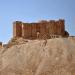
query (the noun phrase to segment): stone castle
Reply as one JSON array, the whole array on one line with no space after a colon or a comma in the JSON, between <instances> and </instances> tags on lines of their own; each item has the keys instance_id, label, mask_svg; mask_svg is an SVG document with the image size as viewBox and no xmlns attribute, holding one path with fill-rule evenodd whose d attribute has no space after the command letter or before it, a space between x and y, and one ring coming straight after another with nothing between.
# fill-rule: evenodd
<instances>
[{"instance_id":1,"label":"stone castle","mask_svg":"<svg viewBox=\"0 0 75 75\"><path fill-rule=\"evenodd\" d=\"M69 35L70 34L66 31L65 30L65 21L63 19L59 19L58 21L53 20L47 21L43 20L39 22L35 23L24 23L19 21L15 21L13 24L13 37L22 37L26 39L46 39L55 38L64 37L68 37Z\"/></svg>"},{"instance_id":2,"label":"stone castle","mask_svg":"<svg viewBox=\"0 0 75 75\"><path fill-rule=\"evenodd\" d=\"M15 21L13 24L13 39L16 38L22 37L23 38L28 39L32 39L30 40L35 39L48 39L55 38L64 37L68 37L69 35L69 34L65 29L65 21L63 19L59 19L58 21L53 20L47 21L43 20L39 22L35 23L24 23L20 21ZM0 49L2 46L2 42L0 42Z\"/></svg>"}]
</instances>

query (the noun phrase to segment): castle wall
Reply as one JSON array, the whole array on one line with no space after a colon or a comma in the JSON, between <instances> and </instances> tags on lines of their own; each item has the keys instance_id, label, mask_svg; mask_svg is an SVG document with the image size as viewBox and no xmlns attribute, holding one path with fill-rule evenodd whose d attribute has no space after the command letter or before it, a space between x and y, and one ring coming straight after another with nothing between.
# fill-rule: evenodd
<instances>
[{"instance_id":1,"label":"castle wall","mask_svg":"<svg viewBox=\"0 0 75 75\"><path fill-rule=\"evenodd\" d=\"M22 37L27 38L28 34L28 31L27 33L28 29L28 27L27 29L28 25L23 23L22 26Z\"/></svg>"},{"instance_id":2,"label":"castle wall","mask_svg":"<svg viewBox=\"0 0 75 75\"><path fill-rule=\"evenodd\" d=\"M65 30L64 20L60 20L56 22L57 26L57 31L58 35L62 35L63 37Z\"/></svg>"},{"instance_id":3,"label":"castle wall","mask_svg":"<svg viewBox=\"0 0 75 75\"><path fill-rule=\"evenodd\" d=\"M48 25L49 35L54 35L55 31L55 20L54 22L53 20L49 22Z\"/></svg>"},{"instance_id":4,"label":"castle wall","mask_svg":"<svg viewBox=\"0 0 75 75\"><path fill-rule=\"evenodd\" d=\"M13 36L16 37L22 37L22 22L17 21L13 23Z\"/></svg>"},{"instance_id":5,"label":"castle wall","mask_svg":"<svg viewBox=\"0 0 75 75\"><path fill-rule=\"evenodd\" d=\"M23 23L22 30L22 37L27 38L31 37L31 29L32 31L31 25L27 23Z\"/></svg>"},{"instance_id":6,"label":"castle wall","mask_svg":"<svg viewBox=\"0 0 75 75\"><path fill-rule=\"evenodd\" d=\"M41 23L40 26L40 38L41 38L45 39L46 37L46 24L45 23Z\"/></svg>"},{"instance_id":7,"label":"castle wall","mask_svg":"<svg viewBox=\"0 0 75 75\"><path fill-rule=\"evenodd\" d=\"M2 42L0 42L0 48L2 48Z\"/></svg>"},{"instance_id":8,"label":"castle wall","mask_svg":"<svg viewBox=\"0 0 75 75\"><path fill-rule=\"evenodd\" d=\"M36 38L43 39L50 38L52 36L54 37L59 35L63 36L65 32L65 29L64 20L62 20L56 21L52 20L50 21L46 22L48 21L44 22L46 21L42 22L36 23L27 23L17 22L19 21L14 22L13 29L13 36L16 37L23 37L27 39L38 39ZM53 36L54 34L55 36Z\"/></svg>"},{"instance_id":9,"label":"castle wall","mask_svg":"<svg viewBox=\"0 0 75 75\"><path fill-rule=\"evenodd\" d=\"M31 23L32 30L31 31L31 37L34 38L32 39L37 38L37 34L36 27L36 23Z\"/></svg>"},{"instance_id":10,"label":"castle wall","mask_svg":"<svg viewBox=\"0 0 75 75\"><path fill-rule=\"evenodd\" d=\"M49 27L49 34L54 35L54 32L53 34L54 31L54 27L53 29L54 25L54 22L50 22Z\"/></svg>"}]
</instances>

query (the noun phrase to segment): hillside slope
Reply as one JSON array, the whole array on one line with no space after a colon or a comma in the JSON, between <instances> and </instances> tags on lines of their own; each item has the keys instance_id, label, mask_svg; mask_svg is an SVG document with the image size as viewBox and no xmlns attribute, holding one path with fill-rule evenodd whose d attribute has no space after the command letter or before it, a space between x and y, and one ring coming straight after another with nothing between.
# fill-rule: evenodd
<instances>
[{"instance_id":1,"label":"hillside slope","mask_svg":"<svg viewBox=\"0 0 75 75\"><path fill-rule=\"evenodd\" d=\"M8 48L4 48L0 50L0 75L75 75L75 38L56 38L56 39L40 40L29 40L23 43L16 45L11 46L13 47ZM23 42L21 41L19 40L19 42Z\"/></svg>"}]
</instances>

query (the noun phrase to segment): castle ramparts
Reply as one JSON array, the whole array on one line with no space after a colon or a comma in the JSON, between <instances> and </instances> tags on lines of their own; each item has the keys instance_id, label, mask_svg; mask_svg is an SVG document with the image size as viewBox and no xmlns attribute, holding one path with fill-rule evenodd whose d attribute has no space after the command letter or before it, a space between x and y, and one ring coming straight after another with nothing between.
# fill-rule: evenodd
<instances>
[{"instance_id":1,"label":"castle ramparts","mask_svg":"<svg viewBox=\"0 0 75 75\"><path fill-rule=\"evenodd\" d=\"M65 31L65 21L61 19L57 20L59 21L52 20L48 21L41 21L37 23L24 23L19 21L15 21L13 24L13 37L22 37L26 39L47 39L59 37L68 37L69 35L67 31Z\"/></svg>"}]
</instances>

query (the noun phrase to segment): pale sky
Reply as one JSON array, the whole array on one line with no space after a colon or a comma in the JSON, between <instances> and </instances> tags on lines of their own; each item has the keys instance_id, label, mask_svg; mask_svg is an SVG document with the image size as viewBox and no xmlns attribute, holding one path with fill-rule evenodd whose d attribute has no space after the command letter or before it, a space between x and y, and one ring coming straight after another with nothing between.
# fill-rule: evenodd
<instances>
[{"instance_id":1,"label":"pale sky","mask_svg":"<svg viewBox=\"0 0 75 75\"><path fill-rule=\"evenodd\" d=\"M70 34L71 35L75 35L75 0L0 0L0 41L2 41L4 43L9 42L7 41L11 39L13 34L12 35L13 27L12 29L13 25L13 22L17 20L19 21L28 22L33 22L44 19L45 20L52 20L65 19L65 25L66 29Z\"/></svg>"}]
</instances>

